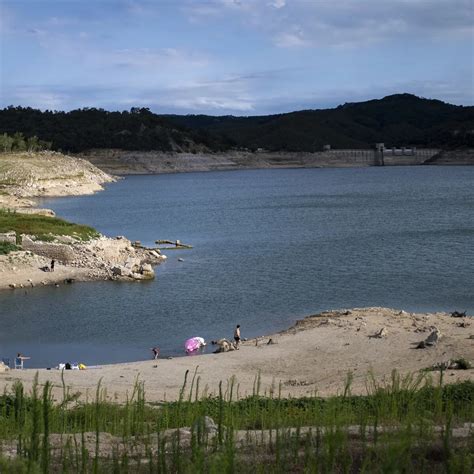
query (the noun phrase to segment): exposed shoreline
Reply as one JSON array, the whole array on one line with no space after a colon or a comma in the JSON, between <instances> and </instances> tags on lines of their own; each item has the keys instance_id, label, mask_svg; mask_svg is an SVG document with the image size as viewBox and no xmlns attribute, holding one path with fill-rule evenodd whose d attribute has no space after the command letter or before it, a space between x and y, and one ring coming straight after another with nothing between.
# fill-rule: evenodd
<instances>
[{"instance_id":1,"label":"exposed shoreline","mask_svg":"<svg viewBox=\"0 0 474 474\"><path fill-rule=\"evenodd\" d=\"M105 365L94 369L64 371L65 382L72 390L81 392L81 399L91 398L100 379L111 401L123 402L132 393L135 380L145 381L146 399L150 402L176 400L182 388L186 371L189 371L188 384L195 373L200 380L201 393L218 394L220 381L226 387L231 378L235 376L235 386L240 397L252 396L258 377L261 395L279 394L283 397L298 397L315 395L328 396L342 392L344 381L348 373L353 374L352 393L364 394L371 375L379 384L389 380L394 369L402 375L415 374L438 363L462 358L474 362L474 323L472 317L454 318L446 313L412 313L384 308L363 308L340 311L329 311L297 321L293 326L282 332L255 339L244 342L239 351L223 353ZM10 371L0 375L0 390L10 387L17 380L22 381L27 388L31 388L36 372L42 385L48 380L54 384L53 392L58 400L62 391L61 370L28 369L21 371ZM474 379L474 369L464 370L445 370L445 383ZM424 349L416 349L416 345L430 334L436 327L442 336L435 346ZM439 378L439 371L426 373L436 382ZM386 333L383 337L374 337L383 327ZM270 338L274 344L267 344Z\"/></svg>"},{"instance_id":2,"label":"exposed shoreline","mask_svg":"<svg viewBox=\"0 0 474 474\"><path fill-rule=\"evenodd\" d=\"M22 250L0 256L0 290L13 289L27 289L37 286L69 284L75 281L122 280L130 281L154 278L153 266L161 263L166 257L160 255L159 251L132 245L131 241L122 236L111 238L100 235L96 238L85 242L65 236L50 236L54 241L43 241L32 236L24 235L22 239ZM54 216L54 211L47 209L37 209L34 198L87 195L102 191L104 184L113 182L117 179L100 170L87 161L53 152L21 153L0 154L0 163L2 174L0 181L0 209L7 209L18 213ZM7 236L2 234L2 238L14 243L19 236ZM54 272L45 271L50 265L52 259L56 260Z\"/></svg>"},{"instance_id":3,"label":"exposed shoreline","mask_svg":"<svg viewBox=\"0 0 474 474\"><path fill-rule=\"evenodd\" d=\"M305 168L340 168L376 166L382 164L372 150L335 150L311 153L307 152L256 152L234 151L219 153L180 153L149 151L133 151L109 149L101 149L80 153L79 156L89 161L102 170L113 175L138 175L238 170ZM418 149L414 155L387 155L383 161L385 166L455 165L474 165L474 150L469 149L453 151L445 151L437 149Z\"/></svg>"}]
</instances>

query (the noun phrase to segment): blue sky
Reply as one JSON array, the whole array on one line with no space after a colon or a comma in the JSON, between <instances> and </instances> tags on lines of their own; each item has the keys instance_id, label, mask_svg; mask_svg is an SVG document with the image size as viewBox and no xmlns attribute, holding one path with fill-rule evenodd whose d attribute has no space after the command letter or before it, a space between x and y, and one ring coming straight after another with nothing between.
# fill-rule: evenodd
<instances>
[{"instance_id":1,"label":"blue sky","mask_svg":"<svg viewBox=\"0 0 474 474\"><path fill-rule=\"evenodd\" d=\"M84 107L100 107L110 110L124 110L135 106L147 107L158 113L193 113L247 115L276 113L302 109L331 107L343 103L382 97L394 93L407 92L456 104L474 105L473 52L474 0L147 0L0 0L0 68L0 106L19 105L44 109L65 110Z\"/></svg>"}]
</instances>

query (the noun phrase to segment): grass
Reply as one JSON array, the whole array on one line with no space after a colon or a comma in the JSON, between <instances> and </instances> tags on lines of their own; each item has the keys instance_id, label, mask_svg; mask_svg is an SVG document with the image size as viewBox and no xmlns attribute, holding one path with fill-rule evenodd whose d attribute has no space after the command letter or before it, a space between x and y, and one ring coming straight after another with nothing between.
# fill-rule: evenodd
<instances>
[{"instance_id":1,"label":"grass","mask_svg":"<svg viewBox=\"0 0 474 474\"><path fill-rule=\"evenodd\" d=\"M328 398L310 397L294 399L260 396L258 375L253 396L242 400L234 400L238 387L234 379L221 383L219 397L210 397L200 392L199 377L186 378L178 401L154 406L147 405L143 382L137 381L128 401L123 406L106 402L106 388L99 384L94 399L83 403L63 384L62 399L53 401L49 382L41 387L36 381L30 394L26 394L22 385L18 383L0 398L0 472L139 472L156 473L321 472L388 472L471 473L474 467L474 436L458 439L453 437L451 428L474 419L474 382L442 385L442 376L437 384L424 375L401 378L394 372L389 383L381 386L369 377L366 396L350 396L350 378L343 395ZM204 426L204 416L212 417L216 425L215 432L207 433ZM1 452L15 453L12 459L2 458Z\"/></svg>"},{"instance_id":2,"label":"grass","mask_svg":"<svg viewBox=\"0 0 474 474\"><path fill-rule=\"evenodd\" d=\"M19 247L16 245L9 242L1 241L0 242L0 255L6 255L14 251L19 250Z\"/></svg>"},{"instance_id":3,"label":"grass","mask_svg":"<svg viewBox=\"0 0 474 474\"><path fill-rule=\"evenodd\" d=\"M71 236L84 241L89 240L99 235L97 231L89 226L70 223L60 218L30 214L25 214L4 210L0 210L0 233L11 231L15 231L18 235L22 234L33 235L41 240L50 241L52 235Z\"/></svg>"}]
</instances>

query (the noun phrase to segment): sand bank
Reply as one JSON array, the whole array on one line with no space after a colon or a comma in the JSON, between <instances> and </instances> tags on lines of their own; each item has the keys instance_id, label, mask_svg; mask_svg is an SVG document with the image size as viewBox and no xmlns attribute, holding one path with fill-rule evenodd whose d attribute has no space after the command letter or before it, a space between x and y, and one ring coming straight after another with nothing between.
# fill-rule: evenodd
<instances>
[{"instance_id":1,"label":"sand bank","mask_svg":"<svg viewBox=\"0 0 474 474\"><path fill-rule=\"evenodd\" d=\"M352 393L357 394L366 393L367 373L372 372L378 383L388 379L395 368L400 374L415 373L440 362L462 358L474 361L474 323L473 317L453 318L448 313L418 314L383 308L351 309L349 313L333 311L309 317L284 332L244 342L240 350L226 353L179 357L121 364L105 365L98 369L64 372L65 383L73 390L80 392L83 399L92 397L100 379L111 401L123 402L132 392L136 379L144 382L147 401L154 402L177 399L183 383L186 371L199 377L200 390L215 395L222 380L224 389L231 378L235 377L235 390L240 398L253 394L256 377L260 377L260 394L280 393L285 397L309 396L317 393L323 397L343 391L344 380L350 371L353 375ZM41 384L48 380L54 383L54 394L59 400L62 392L60 370L28 369L0 374L0 391L20 379L29 389L37 371ZM474 380L474 369L466 370L446 370L445 381ZM434 326L441 332L441 338L435 346L418 350L415 346L432 332ZM380 338L372 337L384 327L386 335ZM436 381L440 372L429 372ZM275 344L266 344L271 337ZM144 356L149 352L144 346Z\"/></svg>"}]
</instances>

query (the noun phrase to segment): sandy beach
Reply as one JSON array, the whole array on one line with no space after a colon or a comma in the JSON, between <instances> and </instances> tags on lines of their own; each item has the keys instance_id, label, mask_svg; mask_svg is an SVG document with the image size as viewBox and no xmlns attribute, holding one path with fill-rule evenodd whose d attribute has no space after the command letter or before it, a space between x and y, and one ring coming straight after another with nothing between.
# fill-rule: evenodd
<instances>
[{"instance_id":1,"label":"sandy beach","mask_svg":"<svg viewBox=\"0 0 474 474\"><path fill-rule=\"evenodd\" d=\"M64 380L72 392L80 392L83 400L93 398L99 380L111 401L123 402L131 395L136 381L144 382L147 402L156 402L178 399L187 370L189 384L194 374L199 378L199 393L218 394L220 381L225 388L235 376L234 393L243 398L253 394L256 377L260 376L260 394L294 397L317 395L326 396L342 392L345 378L349 372L353 375L352 394L364 394L367 390L368 373L372 373L379 383L389 380L394 369L402 374L417 373L435 364L462 358L472 362L474 358L474 328L472 317L456 318L447 313L433 313L417 314L385 308L365 308L321 313L301 320L284 332L246 341L238 351L212 354L213 346L207 346L207 354L109 365L94 369L64 371ZM13 370L0 374L0 390L4 390L18 380L30 389L36 372L42 385L48 380L54 384L53 395L60 401L62 394L61 371L53 369ZM474 369L464 370L447 369L443 380L448 383L465 380L474 380ZM428 337L434 327L440 331L441 337L436 345L422 349L416 349L417 344ZM439 380L439 371L426 372L435 381ZM386 335L374 338L384 327ZM274 344L267 344L270 338Z\"/></svg>"}]
</instances>

